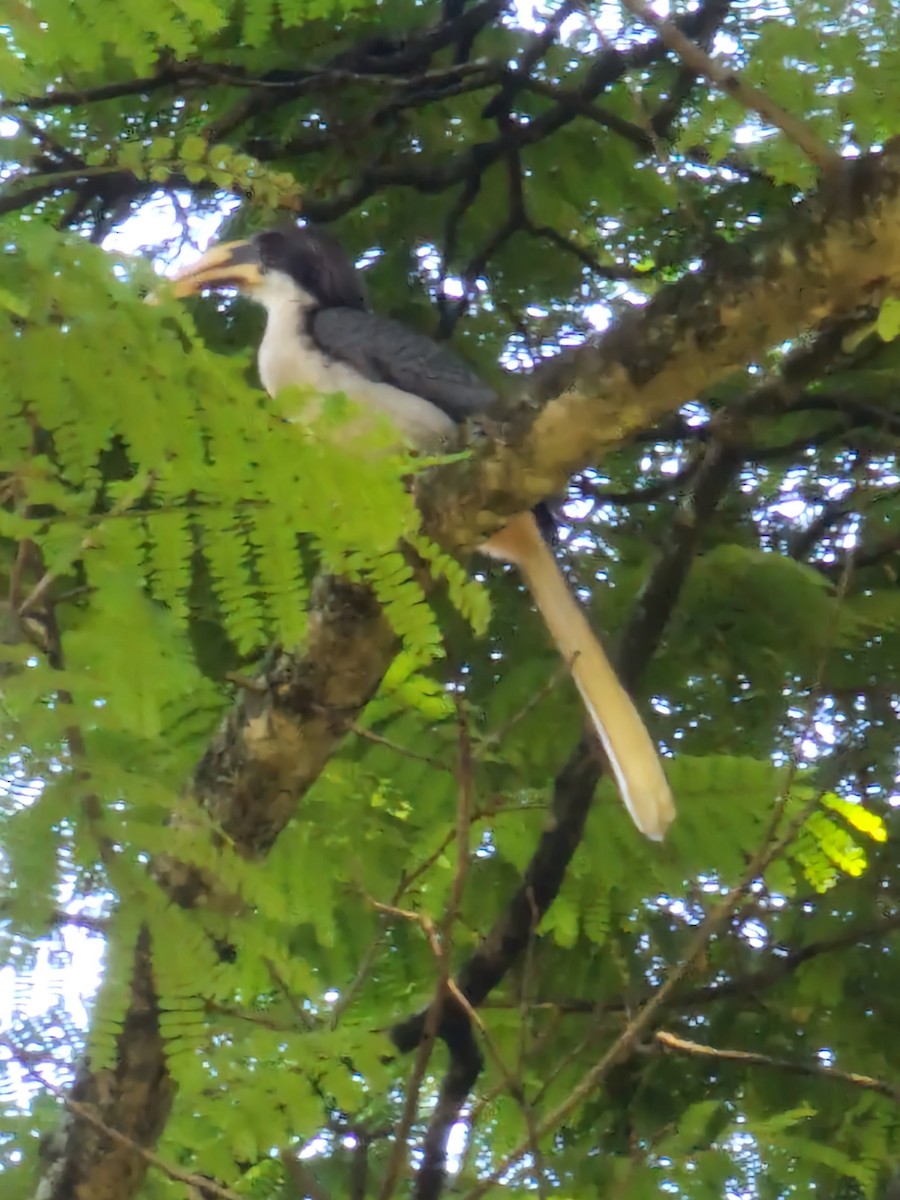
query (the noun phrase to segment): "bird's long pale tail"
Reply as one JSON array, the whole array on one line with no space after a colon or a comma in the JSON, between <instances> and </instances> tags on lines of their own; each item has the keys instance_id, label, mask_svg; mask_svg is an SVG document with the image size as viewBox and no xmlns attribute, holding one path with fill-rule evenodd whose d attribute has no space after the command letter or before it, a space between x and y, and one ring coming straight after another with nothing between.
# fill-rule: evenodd
<instances>
[{"instance_id":1,"label":"bird's long pale tail","mask_svg":"<svg viewBox=\"0 0 900 1200\"><path fill-rule=\"evenodd\" d=\"M675 815L674 803L655 746L630 697L620 683L609 660L569 588L531 512L515 516L508 525L481 547L490 556L514 563L522 573L558 649L570 667L584 703L603 746L627 809L640 831L653 840L661 840Z\"/></svg>"}]
</instances>

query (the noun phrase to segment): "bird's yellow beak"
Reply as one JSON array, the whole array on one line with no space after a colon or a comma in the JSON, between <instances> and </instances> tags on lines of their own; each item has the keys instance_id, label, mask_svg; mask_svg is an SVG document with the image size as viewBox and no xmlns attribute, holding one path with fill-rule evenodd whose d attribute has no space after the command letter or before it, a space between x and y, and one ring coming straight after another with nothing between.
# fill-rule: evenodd
<instances>
[{"instance_id":1,"label":"bird's yellow beak","mask_svg":"<svg viewBox=\"0 0 900 1200\"><path fill-rule=\"evenodd\" d=\"M208 288L235 287L249 291L260 285L262 279L257 248L253 241L241 240L214 246L195 263L176 274L172 280L174 296L181 298L196 294Z\"/></svg>"}]
</instances>

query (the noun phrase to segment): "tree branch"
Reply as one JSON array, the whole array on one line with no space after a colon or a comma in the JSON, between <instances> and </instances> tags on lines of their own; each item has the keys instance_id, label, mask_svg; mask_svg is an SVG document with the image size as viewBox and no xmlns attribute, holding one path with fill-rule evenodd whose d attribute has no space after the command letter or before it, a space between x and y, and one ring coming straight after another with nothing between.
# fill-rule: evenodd
<instances>
[{"instance_id":1,"label":"tree branch","mask_svg":"<svg viewBox=\"0 0 900 1200\"><path fill-rule=\"evenodd\" d=\"M126 1195L120 1190L126 1181L131 1196L137 1189L150 1163L164 1167L149 1150L161 1135L176 1088L167 1072L150 962L148 933L141 933L135 950L130 1000L119 1039L119 1050L115 1067L92 1073L85 1064L78 1070L74 1084L64 1101L69 1112L57 1134L47 1143L40 1194L44 1200L71 1200L84 1197Z\"/></svg>"},{"instance_id":2,"label":"tree branch","mask_svg":"<svg viewBox=\"0 0 900 1200\"><path fill-rule=\"evenodd\" d=\"M836 936L797 947L782 944L772 947L771 961L757 970L734 976L726 980L682 991L670 1007L673 1012L685 1013L737 997L744 998L757 997L760 993L781 983L803 964L820 956L858 947L869 942L878 943L900 929L900 914L895 914L876 923L864 926L856 925ZM543 1009L557 1013L595 1017L601 1014L624 1012L634 1005L634 997L599 1003L592 999L571 998L541 999L531 1004L531 1010ZM487 1007L518 1007L518 1002L488 1001Z\"/></svg>"},{"instance_id":3,"label":"tree branch","mask_svg":"<svg viewBox=\"0 0 900 1200\"><path fill-rule=\"evenodd\" d=\"M521 1160L531 1152L531 1144L553 1132L583 1102L591 1095L615 1067L633 1052L640 1038L649 1031L657 1015L675 994L691 968L704 953L710 941L725 925L752 884L783 851L808 815L807 809L779 833L784 803L783 798L775 807L763 839L740 880L707 914L691 938L684 956L674 969L670 970L662 984L631 1019L598 1060L572 1089L567 1097L542 1118L527 1140L521 1143L488 1175L466 1194L465 1200L477 1200L498 1185Z\"/></svg>"},{"instance_id":4,"label":"tree branch","mask_svg":"<svg viewBox=\"0 0 900 1200\"><path fill-rule=\"evenodd\" d=\"M722 261L717 259L662 291L645 307L632 310L604 336L544 364L533 377L530 402L512 409L501 428L481 423L488 436L469 462L436 471L422 497L428 530L442 544L466 549L500 525L506 516L561 490L569 477L684 403L708 392L716 382L806 329L893 294L900 283L900 245L893 233L900 216L900 143L894 141L884 153L846 162L826 192L794 211L782 229L750 237Z\"/></svg>"},{"instance_id":5,"label":"tree branch","mask_svg":"<svg viewBox=\"0 0 900 1200\"><path fill-rule=\"evenodd\" d=\"M699 46L683 34L673 22L661 18L640 0L623 0L624 5L647 25L656 30L661 40L683 60L691 70L709 79L748 110L758 113L766 122L777 128L823 171L839 169L843 162L842 157L816 137L807 125L785 111L762 91L742 81L738 75L720 66Z\"/></svg>"},{"instance_id":6,"label":"tree branch","mask_svg":"<svg viewBox=\"0 0 900 1200\"><path fill-rule=\"evenodd\" d=\"M766 1067L793 1074L798 1074L828 1079L877 1092L900 1104L900 1089L873 1077L846 1071L820 1063L800 1062L775 1058L764 1054L737 1050L724 1050L685 1040L665 1031L657 1031L655 1038L665 1049L696 1057L709 1058L719 1062L735 1062L747 1065Z\"/></svg>"}]
</instances>

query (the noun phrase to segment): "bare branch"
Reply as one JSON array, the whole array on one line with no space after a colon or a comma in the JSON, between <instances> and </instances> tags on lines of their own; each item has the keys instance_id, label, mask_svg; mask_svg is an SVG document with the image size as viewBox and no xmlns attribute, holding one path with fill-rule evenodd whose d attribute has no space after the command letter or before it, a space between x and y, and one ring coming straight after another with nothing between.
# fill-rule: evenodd
<instances>
[{"instance_id":1,"label":"bare branch","mask_svg":"<svg viewBox=\"0 0 900 1200\"><path fill-rule=\"evenodd\" d=\"M824 1078L877 1092L900 1104L900 1089L876 1078L852 1072L847 1072L823 1063L800 1062L775 1058L760 1053L737 1050L724 1050L686 1040L665 1031L656 1031L656 1040L666 1049L697 1057L704 1057L719 1061L726 1061L770 1068L790 1073Z\"/></svg>"},{"instance_id":2,"label":"bare branch","mask_svg":"<svg viewBox=\"0 0 900 1200\"><path fill-rule=\"evenodd\" d=\"M683 34L673 22L661 18L640 0L623 0L624 6L657 32L661 40L681 58L691 70L715 83L748 110L756 112L771 125L777 128L823 171L838 170L844 160L811 132L808 126L785 111L762 91L742 81L737 74L722 67L699 46Z\"/></svg>"}]
</instances>

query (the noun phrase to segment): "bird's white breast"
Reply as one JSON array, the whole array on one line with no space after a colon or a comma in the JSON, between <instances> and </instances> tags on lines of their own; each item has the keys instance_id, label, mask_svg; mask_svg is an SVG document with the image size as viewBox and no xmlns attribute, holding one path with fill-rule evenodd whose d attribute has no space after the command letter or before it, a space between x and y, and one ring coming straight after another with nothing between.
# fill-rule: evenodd
<instances>
[{"instance_id":1,"label":"bird's white breast","mask_svg":"<svg viewBox=\"0 0 900 1200\"><path fill-rule=\"evenodd\" d=\"M270 396L290 385L306 387L323 396L341 392L362 408L370 407L390 419L406 440L418 448L433 448L455 437L456 423L441 409L420 397L387 384L367 380L348 365L325 355L304 331L304 304L296 298L278 297L277 302L267 303L268 317L265 334L259 350L258 363L261 382ZM305 405L299 420L313 421L321 406L312 400ZM353 420L349 433L358 424Z\"/></svg>"}]
</instances>

